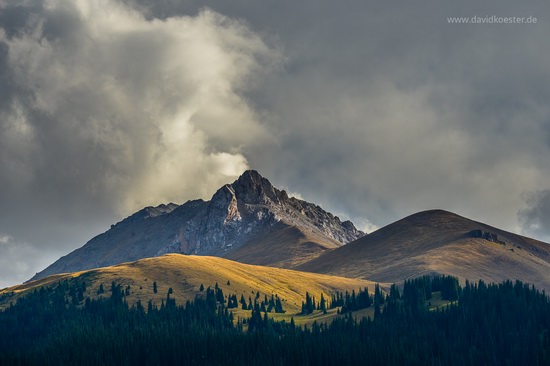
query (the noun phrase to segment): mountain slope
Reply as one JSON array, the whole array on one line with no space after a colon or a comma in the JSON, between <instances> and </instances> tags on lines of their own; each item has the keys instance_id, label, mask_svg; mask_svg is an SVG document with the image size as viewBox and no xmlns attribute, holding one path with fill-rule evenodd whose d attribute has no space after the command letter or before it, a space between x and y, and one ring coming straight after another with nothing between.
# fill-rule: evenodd
<instances>
[{"instance_id":1,"label":"mountain slope","mask_svg":"<svg viewBox=\"0 0 550 366\"><path fill-rule=\"evenodd\" d=\"M249 169L234 182L221 187L209 201L190 201L180 206L172 204L146 208L111 227L108 231L92 239L82 247L63 257L32 278L33 280L57 273L81 271L170 253L208 255L238 259L246 263L288 267L292 267L311 259L329 249L333 249L364 235L349 221L344 222L316 205L288 196L285 191L279 190L257 172Z\"/></svg>"},{"instance_id":2,"label":"mountain slope","mask_svg":"<svg viewBox=\"0 0 550 366\"><path fill-rule=\"evenodd\" d=\"M76 279L87 284L85 297L95 298L102 283L106 292L103 296L109 297L109 289L112 282L122 285L123 289L130 285L127 301L131 306L139 299L144 306L151 299L157 306L166 298L169 288L173 289L171 296L179 304L184 304L186 300L193 300L196 294L200 293L200 285L214 287L216 282L226 295L236 294L239 299L242 294L247 300L249 296L254 298L259 291L263 299L264 295L277 294L283 301L283 306L287 312L295 313L299 311L307 291L319 299L322 292L327 299L336 291L343 291L369 287L370 292L374 291L374 284L369 281L310 273L305 273L292 270L248 265L216 257L169 254L160 257L150 258L114 266L67 274L59 274L51 276L0 291L0 308L8 304L28 292L46 285L51 285L60 281ZM153 287L156 281L158 293L154 293ZM13 296L5 295L13 292Z\"/></svg>"},{"instance_id":3,"label":"mountain slope","mask_svg":"<svg viewBox=\"0 0 550 366\"><path fill-rule=\"evenodd\" d=\"M284 224L276 224L271 232L254 237L237 249L227 254L226 258L244 263L248 263L281 268L293 268L318 256L322 253L340 247L332 241L324 237L313 232L302 230L297 227Z\"/></svg>"},{"instance_id":4,"label":"mountain slope","mask_svg":"<svg viewBox=\"0 0 550 366\"><path fill-rule=\"evenodd\" d=\"M82 247L59 259L44 270L34 276L31 281L58 273L74 272L92 268L98 268L158 255L160 250L167 245L178 241L178 237L183 222L187 221L206 210L207 203L201 200L187 202L180 206L173 203L156 207L148 207L141 210L111 227L108 231L93 238Z\"/></svg>"},{"instance_id":5,"label":"mountain slope","mask_svg":"<svg viewBox=\"0 0 550 366\"><path fill-rule=\"evenodd\" d=\"M412 215L378 230L345 246L333 250L297 267L300 270L358 278L367 278L372 281L389 282L399 282L407 278L436 273L453 275L463 279L493 281L501 281L507 279L518 279L533 284L542 289L550 290L550 245L545 243L501 230L482 223L473 221L452 213L440 210L431 210Z\"/></svg>"}]
</instances>

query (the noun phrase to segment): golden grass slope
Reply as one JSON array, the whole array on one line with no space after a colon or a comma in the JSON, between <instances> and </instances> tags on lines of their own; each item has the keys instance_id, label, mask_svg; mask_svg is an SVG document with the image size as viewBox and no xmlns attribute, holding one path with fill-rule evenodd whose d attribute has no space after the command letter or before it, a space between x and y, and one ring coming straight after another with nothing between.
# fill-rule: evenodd
<instances>
[{"instance_id":1,"label":"golden grass slope","mask_svg":"<svg viewBox=\"0 0 550 366\"><path fill-rule=\"evenodd\" d=\"M259 291L262 300L265 295L277 294L283 301L283 308L290 314L299 312L307 291L319 299L322 292L327 299L336 291L357 290L366 287L373 293L374 283L366 280L354 279L275 268L243 264L218 257L196 256L189 256L177 254L169 254L161 257L149 258L109 267L67 274L60 274L1 290L0 295L13 292L14 296L7 298L0 307L5 307L27 292L46 285L51 285L60 281L77 279L87 283L86 297L110 296L110 288L112 281L125 287L130 285L130 294L126 299L131 306L139 299L145 307L150 298L157 306L166 298L169 288L174 289L171 298L175 299L177 304L182 304L187 300L193 300L201 285L214 287L216 282L226 295L236 294L240 300L241 293L248 300L249 295L253 299ZM98 296L97 291L102 283L106 292ZM153 282L157 283L158 293L153 292Z\"/></svg>"}]
</instances>

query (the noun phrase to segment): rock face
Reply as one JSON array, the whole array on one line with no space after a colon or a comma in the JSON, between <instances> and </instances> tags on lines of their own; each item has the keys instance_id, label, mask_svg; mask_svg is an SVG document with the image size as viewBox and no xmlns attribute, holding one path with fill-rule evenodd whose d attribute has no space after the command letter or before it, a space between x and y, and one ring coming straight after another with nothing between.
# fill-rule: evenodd
<instances>
[{"instance_id":1,"label":"rock face","mask_svg":"<svg viewBox=\"0 0 550 366\"><path fill-rule=\"evenodd\" d=\"M202 215L198 215L185 226L181 252L188 254L211 255L222 256L224 251L234 250L246 242L248 238L255 237L273 227L278 223L299 227L305 231L324 237L329 241L341 245L362 237L364 233L356 229L354 225L348 221L343 223L336 217L313 204L293 198L289 198L286 192L276 189L267 179L262 177L258 172L251 170L246 172L236 181L230 185L225 185L216 192L209 203L206 212Z\"/></svg>"},{"instance_id":2,"label":"rock face","mask_svg":"<svg viewBox=\"0 0 550 366\"><path fill-rule=\"evenodd\" d=\"M335 248L364 236L350 221L341 222L339 218L313 204L288 196L284 190L279 190L257 172L249 169L234 182L223 186L215 193L210 201L190 201L180 206L173 204L145 208L113 226L106 232L92 239L85 245L59 260L35 276L33 280L53 274L107 266L170 253L178 253L226 257L237 256L247 263L256 264L256 257L262 257L260 264L291 267L293 263L299 263L321 254L325 250ZM246 255L261 251L261 255Z\"/></svg>"}]
</instances>

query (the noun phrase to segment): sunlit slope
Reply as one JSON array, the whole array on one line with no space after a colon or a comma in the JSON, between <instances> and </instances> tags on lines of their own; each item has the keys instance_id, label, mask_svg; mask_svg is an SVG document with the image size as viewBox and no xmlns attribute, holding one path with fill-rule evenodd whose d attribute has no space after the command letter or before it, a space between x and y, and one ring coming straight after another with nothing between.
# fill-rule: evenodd
<instances>
[{"instance_id":1,"label":"sunlit slope","mask_svg":"<svg viewBox=\"0 0 550 366\"><path fill-rule=\"evenodd\" d=\"M507 279L517 279L533 284L541 289L550 290L550 245L539 241L508 232L441 210L432 210L415 214L396 222L342 247L323 254L317 258L296 268L300 270L393 283L409 278L436 273L453 275L462 280L469 279L474 281L480 279L489 282L500 282Z\"/></svg>"},{"instance_id":2,"label":"sunlit slope","mask_svg":"<svg viewBox=\"0 0 550 366\"><path fill-rule=\"evenodd\" d=\"M4 295L4 299L0 306L5 306L28 291L64 280L85 282L87 286L85 297L110 296L110 288L113 281L125 288L130 285L129 294L126 299L129 304L134 304L138 299L145 305L151 298L158 306L167 296L170 287L173 291L171 298L181 305L187 300L192 300L199 291L200 285L215 287L216 282L226 295L236 294L239 300L242 294L248 302L249 295L253 300L259 290L262 299L267 295L276 294L282 299L284 309L289 313L298 312L307 291L319 299L322 292L327 299L336 291L344 291L368 287L370 292L374 291L374 283L366 280L340 277L244 264L217 257L197 256L189 256L177 254L170 254L160 257L150 258L109 267L68 274L55 275L0 291L0 296ZM97 293L101 283L106 291L101 296ZM157 294L153 290L154 281L157 285ZM13 291L13 296L5 296Z\"/></svg>"}]
</instances>

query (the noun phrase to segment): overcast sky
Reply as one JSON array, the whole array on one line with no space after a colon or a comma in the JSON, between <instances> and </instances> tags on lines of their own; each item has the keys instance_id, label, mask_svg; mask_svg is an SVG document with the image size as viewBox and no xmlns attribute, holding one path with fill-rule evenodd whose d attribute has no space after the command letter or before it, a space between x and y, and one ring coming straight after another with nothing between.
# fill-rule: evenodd
<instances>
[{"instance_id":1,"label":"overcast sky","mask_svg":"<svg viewBox=\"0 0 550 366\"><path fill-rule=\"evenodd\" d=\"M296 1L220 0L206 1L184 0L0 0L0 288L27 280L38 271L144 206L200 198L208 199L220 185L233 181L246 168L256 169L276 185L316 203L369 231L423 209L442 208L508 230L550 242L550 3L546 0L392 0ZM537 24L449 24L448 17L535 17Z\"/></svg>"}]
</instances>

